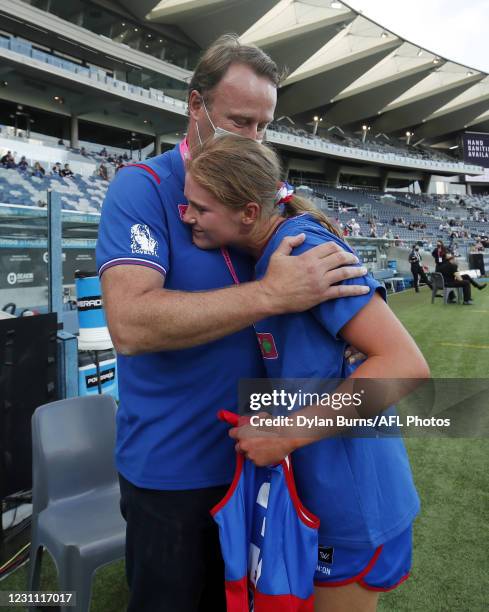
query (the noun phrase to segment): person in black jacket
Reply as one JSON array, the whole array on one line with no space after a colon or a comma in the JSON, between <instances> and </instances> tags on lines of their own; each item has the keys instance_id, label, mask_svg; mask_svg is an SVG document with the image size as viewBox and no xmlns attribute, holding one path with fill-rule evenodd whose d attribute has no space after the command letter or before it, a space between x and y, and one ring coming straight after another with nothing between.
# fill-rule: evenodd
<instances>
[{"instance_id":1,"label":"person in black jacket","mask_svg":"<svg viewBox=\"0 0 489 612\"><path fill-rule=\"evenodd\" d=\"M464 298L463 305L471 305L473 302L471 298L471 282L465 278L456 278L456 272L458 271L458 267L455 261L455 255L452 253L446 253L445 261L439 264L438 271L443 275L444 281L446 287L462 287ZM449 297L449 302L455 302L454 298Z\"/></svg>"},{"instance_id":2,"label":"person in black jacket","mask_svg":"<svg viewBox=\"0 0 489 612\"><path fill-rule=\"evenodd\" d=\"M414 244L410 253L408 260L411 265L411 270L413 277L413 283L415 291L419 293L419 278L421 278L421 281L427 285L432 289L432 285L427 276L423 268L421 263L422 259L419 250L419 246L416 244Z\"/></svg>"}]
</instances>

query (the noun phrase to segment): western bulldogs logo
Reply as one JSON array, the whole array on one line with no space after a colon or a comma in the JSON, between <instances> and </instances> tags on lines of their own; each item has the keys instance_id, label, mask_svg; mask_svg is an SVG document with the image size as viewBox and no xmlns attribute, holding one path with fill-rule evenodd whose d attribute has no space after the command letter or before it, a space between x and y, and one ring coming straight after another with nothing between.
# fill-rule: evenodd
<instances>
[{"instance_id":1,"label":"western bulldogs logo","mask_svg":"<svg viewBox=\"0 0 489 612\"><path fill-rule=\"evenodd\" d=\"M143 224L136 224L131 227L131 252L134 254L143 254L156 256L157 254L158 243L153 237L148 226Z\"/></svg>"}]
</instances>

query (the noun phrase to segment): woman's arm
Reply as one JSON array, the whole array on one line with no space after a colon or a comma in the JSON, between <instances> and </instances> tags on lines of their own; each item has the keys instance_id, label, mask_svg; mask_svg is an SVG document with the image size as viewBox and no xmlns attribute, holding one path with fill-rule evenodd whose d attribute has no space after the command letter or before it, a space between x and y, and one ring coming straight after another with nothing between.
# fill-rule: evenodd
<instances>
[{"instance_id":1,"label":"woman's arm","mask_svg":"<svg viewBox=\"0 0 489 612\"><path fill-rule=\"evenodd\" d=\"M345 340L367 355L367 359L356 369L350 378L377 378L381 379L394 378L410 378L415 379L426 378L430 377L430 370L420 350L408 332L380 296L376 293L368 304L357 313L342 329L340 333Z\"/></svg>"},{"instance_id":2,"label":"woman's arm","mask_svg":"<svg viewBox=\"0 0 489 612\"><path fill-rule=\"evenodd\" d=\"M375 294L368 304L363 307L341 330L341 335L348 343L353 344L368 357L334 392L351 394L355 379L374 379L362 409L362 416L371 416L377 414L415 388L418 380L430 377L430 370L421 352L407 331L379 295ZM323 438L332 436L339 432L339 427L319 427L308 431L307 437L301 437L298 428L295 435L292 428L275 428L265 437L263 430L248 425L230 430L230 436L237 440L237 448L258 465L267 465L278 462L286 455L294 450ZM294 414L309 417L332 418L336 423L336 415L341 414L347 418L357 418L361 415L353 406L343 407L339 411L327 406L316 405L308 407ZM408 379L405 384L375 383L375 379ZM259 438L256 431L260 431Z\"/></svg>"}]
</instances>

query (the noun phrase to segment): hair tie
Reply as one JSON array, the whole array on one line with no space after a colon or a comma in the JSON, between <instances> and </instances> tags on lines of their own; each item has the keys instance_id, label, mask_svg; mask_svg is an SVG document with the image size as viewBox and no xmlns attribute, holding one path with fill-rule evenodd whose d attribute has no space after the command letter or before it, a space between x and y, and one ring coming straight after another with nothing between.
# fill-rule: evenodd
<instances>
[{"instance_id":1,"label":"hair tie","mask_svg":"<svg viewBox=\"0 0 489 612\"><path fill-rule=\"evenodd\" d=\"M285 181L279 184L279 188L276 193L274 206L278 207L290 201L294 194L294 187Z\"/></svg>"}]
</instances>

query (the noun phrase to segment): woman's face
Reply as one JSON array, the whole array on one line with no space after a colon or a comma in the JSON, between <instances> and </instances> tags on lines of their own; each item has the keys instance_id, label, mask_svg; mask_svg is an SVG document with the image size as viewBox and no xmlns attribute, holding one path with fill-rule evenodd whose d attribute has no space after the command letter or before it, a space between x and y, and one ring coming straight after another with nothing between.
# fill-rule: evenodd
<instances>
[{"instance_id":1,"label":"woman's face","mask_svg":"<svg viewBox=\"0 0 489 612\"><path fill-rule=\"evenodd\" d=\"M228 245L239 245L246 233L246 226L243 222L243 210L234 210L222 204L207 190L201 187L193 178L191 173L187 173L185 183L185 197L189 203L182 220L192 228L192 240L196 246L203 249L213 249Z\"/></svg>"}]
</instances>

